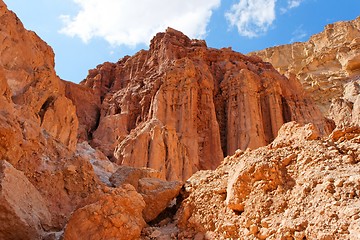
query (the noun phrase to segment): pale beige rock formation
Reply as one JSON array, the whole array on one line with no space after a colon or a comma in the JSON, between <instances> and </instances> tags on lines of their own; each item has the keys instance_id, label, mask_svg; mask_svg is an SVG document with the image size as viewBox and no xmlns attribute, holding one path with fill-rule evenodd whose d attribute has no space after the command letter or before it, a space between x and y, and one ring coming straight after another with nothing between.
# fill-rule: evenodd
<instances>
[{"instance_id":1,"label":"pale beige rock formation","mask_svg":"<svg viewBox=\"0 0 360 240\"><path fill-rule=\"evenodd\" d=\"M329 117L334 120L335 124L340 127L355 125L360 126L360 76L344 85L344 89L343 96L339 98L333 99L329 109Z\"/></svg>"},{"instance_id":2,"label":"pale beige rock formation","mask_svg":"<svg viewBox=\"0 0 360 240\"><path fill-rule=\"evenodd\" d=\"M139 181L140 179L145 178L156 178L160 179L161 178L161 174L160 172L150 168L139 168L127 166L119 166L117 170L113 173L109 179L113 186L118 187L124 184L130 184L136 188L134 189L138 189Z\"/></svg>"},{"instance_id":3,"label":"pale beige rock formation","mask_svg":"<svg viewBox=\"0 0 360 240\"><path fill-rule=\"evenodd\" d=\"M223 163L216 171L201 171L195 174L190 178L185 186L185 199L177 213L177 222L180 229L177 234L178 239L193 238L201 232L206 239L219 239L223 238L244 239L357 239L359 235L359 222L360 202L359 198L360 129L355 127L334 131L330 137L319 139L317 131L310 125L302 127L292 121L283 126L273 144L255 150L237 151L233 156L225 158Z\"/></svg>"},{"instance_id":4,"label":"pale beige rock formation","mask_svg":"<svg viewBox=\"0 0 360 240\"><path fill-rule=\"evenodd\" d=\"M200 169L213 169L218 166L224 156L233 154L236 149L254 148L268 144L274 139L281 125L286 122L293 120L304 123L313 122L323 133L328 132L331 128L315 105L306 98L299 83L295 79L290 80L276 72L272 66L255 57L248 57L228 49L207 49L205 41L191 40L180 32L169 28L166 32L157 34L151 42L149 51L140 51L132 57L126 57L115 63L105 63L90 71L82 85L89 87L101 100L101 115L98 128L93 131L91 145L102 150L110 159L114 155L116 163L137 167L149 167L161 171L164 177L171 180L176 179L184 180Z\"/></svg>"},{"instance_id":5,"label":"pale beige rock formation","mask_svg":"<svg viewBox=\"0 0 360 240\"><path fill-rule=\"evenodd\" d=\"M269 62L280 72L289 76L293 76L300 80L306 91L315 101L323 113L327 114L330 105L333 99L341 97L344 89L344 85L351 79L360 75L360 17L352 21L334 23L326 26L323 32L312 36L307 42L301 43L297 42L292 44L273 47L256 52L250 53L250 55L256 55Z\"/></svg>"}]
</instances>

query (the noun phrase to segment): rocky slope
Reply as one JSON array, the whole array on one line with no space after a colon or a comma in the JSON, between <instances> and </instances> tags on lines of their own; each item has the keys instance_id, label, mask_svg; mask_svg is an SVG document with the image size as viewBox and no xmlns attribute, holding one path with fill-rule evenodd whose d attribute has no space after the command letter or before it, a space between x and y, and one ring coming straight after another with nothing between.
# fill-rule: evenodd
<instances>
[{"instance_id":1,"label":"rocky slope","mask_svg":"<svg viewBox=\"0 0 360 240\"><path fill-rule=\"evenodd\" d=\"M144 229L144 239L153 239L146 236L157 236L161 239L167 239L171 236L175 239L322 239L359 239L360 235L360 128L356 127L334 131L328 138L319 138L319 134L311 123L305 126L291 122L284 125L279 132L279 136L270 145L253 150L242 151L238 150L233 156L225 158L224 162L216 170L200 171L194 174L186 183L182 195L183 200L172 222L165 225L161 223ZM169 231L169 226L173 226L173 232Z\"/></svg>"},{"instance_id":2,"label":"rocky slope","mask_svg":"<svg viewBox=\"0 0 360 240\"><path fill-rule=\"evenodd\" d=\"M104 63L89 71L89 76L80 84L91 89L101 103L99 116L92 114L92 122L82 121L83 115L79 114L81 129L87 129L89 139L92 146L99 149L119 164L140 167L150 167L161 171L167 179L186 179L200 169L213 169L219 165L224 156L232 155L236 149L256 148L268 144L275 138L282 123L295 120L301 123L312 122L324 133L329 132L331 127L322 116L316 106L306 97L297 81L288 79L280 74L269 64L263 62L258 58L245 56L230 49L212 49L207 47L205 41L191 40L180 32L169 28L166 32L158 34L152 39L149 51L140 51L132 57L126 57L115 63ZM82 91L77 97L75 91L68 95L78 107L78 111L84 107L84 101L78 101L83 96Z\"/></svg>"},{"instance_id":3,"label":"rocky slope","mask_svg":"<svg viewBox=\"0 0 360 240\"><path fill-rule=\"evenodd\" d=\"M327 25L323 32L312 36L307 42L299 43L299 42L287 45L273 47L260 51L251 53L250 55L256 55L269 62L281 73L285 74L290 77L294 77L298 79L304 87L306 92L313 98L324 114L327 114L333 99L337 99L343 96L344 85L358 79L360 72L360 17L359 17L353 21L343 22L339 22Z\"/></svg>"}]
</instances>

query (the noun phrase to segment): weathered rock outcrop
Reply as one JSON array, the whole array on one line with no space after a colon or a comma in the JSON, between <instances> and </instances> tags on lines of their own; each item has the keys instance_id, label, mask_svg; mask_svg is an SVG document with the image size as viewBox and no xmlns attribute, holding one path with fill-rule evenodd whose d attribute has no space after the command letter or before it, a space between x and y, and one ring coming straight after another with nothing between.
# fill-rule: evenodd
<instances>
[{"instance_id":1,"label":"weathered rock outcrop","mask_svg":"<svg viewBox=\"0 0 360 240\"><path fill-rule=\"evenodd\" d=\"M174 199L178 196L181 189L184 183L177 181L170 181L168 182L160 178L161 177L161 173L152 169L146 168L137 168L126 166L120 166L116 172L110 177L110 182L114 184L114 186L118 187L124 184L131 184L142 196L145 202L145 207L143 211L143 217L146 222L149 222L153 220L169 206Z\"/></svg>"},{"instance_id":2,"label":"weathered rock outcrop","mask_svg":"<svg viewBox=\"0 0 360 240\"><path fill-rule=\"evenodd\" d=\"M344 91L343 95L339 98L333 99L329 109L329 117L335 122L336 126L342 127L347 126L355 125L360 126L360 76L354 79L353 79L346 84L344 84Z\"/></svg>"},{"instance_id":3,"label":"weathered rock outcrop","mask_svg":"<svg viewBox=\"0 0 360 240\"><path fill-rule=\"evenodd\" d=\"M293 76L300 80L306 91L313 98L324 114L327 114L330 105L333 99L341 97L344 89L344 85L353 78L360 75L360 17L352 21L344 22L339 22L327 25L324 31L318 34L314 35L306 42L273 47L260 51L251 53L250 55L256 55L269 62L280 72L289 76Z\"/></svg>"},{"instance_id":4,"label":"weathered rock outcrop","mask_svg":"<svg viewBox=\"0 0 360 240\"><path fill-rule=\"evenodd\" d=\"M255 150L239 151L233 156L227 157L219 168L214 171L200 171L196 173L187 181L183 195L185 199L177 213L177 223L180 228L177 239L200 237L208 239L220 239L224 238L239 239L357 239L359 235L360 191L360 129L356 127L334 131L330 137L321 139L312 125L302 127L292 122L284 125L279 132L279 136L272 144Z\"/></svg>"},{"instance_id":5,"label":"weathered rock outcrop","mask_svg":"<svg viewBox=\"0 0 360 240\"><path fill-rule=\"evenodd\" d=\"M90 88L101 99L101 114L98 126L92 133L91 145L100 149L117 163L138 167L150 167L161 171L166 179L186 179L199 169L214 169L220 163L224 156L233 154L236 149L256 148L270 143L276 136L278 130L283 123L294 120L304 123L312 122L323 132L329 132L330 128L318 109L305 96L299 83L295 79L290 80L280 74L269 64L262 62L258 57L248 57L228 49L219 50L207 48L205 41L191 40L180 32L169 28L166 32L157 34L151 42L149 51L141 51L132 57L126 57L115 63L105 63L90 71L88 76L81 84Z\"/></svg>"},{"instance_id":6,"label":"weathered rock outcrop","mask_svg":"<svg viewBox=\"0 0 360 240\"><path fill-rule=\"evenodd\" d=\"M171 28L152 39L149 51L141 51L132 57L126 57L115 63L105 63L92 70L82 86L62 81L55 74L52 50L32 32L25 30L20 21L0 0L0 148L0 239L58 239L66 226L63 239L136 239L171 238L175 239L268 238L354 239L360 234L359 167L360 132L358 127L337 129L327 138L321 138L323 133L329 132L329 125L314 104L307 98L295 78L288 79L276 72L272 66L256 57L245 56L227 49L208 49L204 41L192 40ZM351 116L344 110L343 118L334 118L334 122L358 121L359 102L355 60L349 66L353 82L348 84L342 98L344 105L351 106ZM200 171L190 178L183 189L180 181L167 182L163 179L185 179L200 169L215 169L224 156L232 154L216 170ZM280 127L284 123L294 120L304 123L313 122L303 127L292 122ZM124 166L110 162L107 156ZM271 143L266 147L250 150ZM176 210L176 219L171 218Z\"/></svg>"},{"instance_id":7,"label":"weathered rock outcrop","mask_svg":"<svg viewBox=\"0 0 360 240\"><path fill-rule=\"evenodd\" d=\"M54 68L54 56L51 48L34 33L26 30L15 14L7 10L6 5L0 0L0 165L0 239L54 239L64 227L73 212L80 208L86 207L79 212L87 212L94 204L104 218L111 214L110 210L118 211L120 219L114 219L114 224L121 224L124 230L127 225L135 227L128 229L130 236L138 236L145 222L142 213L144 203L143 196L139 194L133 194L121 188L108 188L111 184L109 178L118 169L101 152L92 148L84 142L77 145L78 137L83 141L92 138L91 134L98 125L100 98L87 88L61 81L56 75ZM127 215L121 211L124 206L102 206L108 200L120 205L126 198L130 204L136 203L139 214L133 217L121 218ZM158 214L167 202L163 199L156 210ZM142 182L144 192L149 190L148 196L152 197L150 187L146 187ZM180 186L174 186L172 198L178 193ZM109 192L120 193L107 199ZM81 117L79 130L76 112ZM137 195L139 202L135 199L133 195ZM156 217L151 210L152 218ZM79 105L76 110L74 104ZM168 194L172 190L167 188ZM105 230L104 237L108 236ZM78 104L85 101L84 105ZM108 222L100 218L102 222Z\"/></svg>"},{"instance_id":8,"label":"weathered rock outcrop","mask_svg":"<svg viewBox=\"0 0 360 240\"><path fill-rule=\"evenodd\" d=\"M71 101L64 97L64 88L60 80L56 75L54 68L54 54L51 48L44 42L33 32L25 30L21 22L14 13L8 11L5 4L1 1L0 6L0 40L1 44L0 49L0 66L2 74L9 88L7 92L17 109L23 113L28 113L23 118L27 121L32 121L39 125L55 138L72 149L76 147L78 122L75 111L75 107L71 103Z\"/></svg>"},{"instance_id":9,"label":"weathered rock outcrop","mask_svg":"<svg viewBox=\"0 0 360 240\"><path fill-rule=\"evenodd\" d=\"M63 81L65 88L65 94L67 98L69 98L76 107L76 115L78 116L79 124L78 133L78 137L79 141L86 141L92 138L92 132L98 128L99 121L100 115L100 98L90 89L74 83L66 81ZM105 136L113 133L110 131L102 130ZM112 125L112 129L116 133L116 127ZM109 123L108 126L111 126Z\"/></svg>"},{"instance_id":10,"label":"weathered rock outcrop","mask_svg":"<svg viewBox=\"0 0 360 240\"><path fill-rule=\"evenodd\" d=\"M45 228L49 227L51 220L51 215L46 206L46 203L38 191L28 180L22 172L15 169L11 164L3 160L0 163L0 223L0 239L6 239L10 240L15 239L26 239L31 240L42 239L43 233Z\"/></svg>"},{"instance_id":11,"label":"weathered rock outcrop","mask_svg":"<svg viewBox=\"0 0 360 240\"><path fill-rule=\"evenodd\" d=\"M96 202L79 209L73 213L65 230L64 238L65 240L84 239L93 240L108 239L131 240L139 239L142 229L145 225L145 222L142 217L142 212L145 206L145 204L140 194L136 192L133 186L128 185L123 189L117 189L111 194L107 194L103 196Z\"/></svg>"},{"instance_id":12,"label":"weathered rock outcrop","mask_svg":"<svg viewBox=\"0 0 360 240\"><path fill-rule=\"evenodd\" d=\"M15 14L7 10L6 5L0 0L0 109L0 161L3 166L5 160L20 172L16 176L19 181L17 185L26 196L21 195L15 196L11 206L16 208L11 214L4 208L0 208L0 215L8 218L8 213L20 223L18 231L10 234L18 234L18 239L29 239L43 238L39 235L34 237L35 232L58 230L63 227L72 211L89 201L100 192L101 186L90 164L78 155L73 155L77 142L78 121L74 106L70 100L65 97L65 86L56 75L54 68L54 55L52 49L33 32L26 30ZM38 218L42 217L43 212L38 212L39 204L44 209L48 209L50 216L46 228L33 221L38 213ZM16 186L13 194L17 194ZM29 202L25 203L27 195ZM6 191L10 192L8 185ZM30 210L32 205L34 211Z\"/></svg>"}]
</instances>

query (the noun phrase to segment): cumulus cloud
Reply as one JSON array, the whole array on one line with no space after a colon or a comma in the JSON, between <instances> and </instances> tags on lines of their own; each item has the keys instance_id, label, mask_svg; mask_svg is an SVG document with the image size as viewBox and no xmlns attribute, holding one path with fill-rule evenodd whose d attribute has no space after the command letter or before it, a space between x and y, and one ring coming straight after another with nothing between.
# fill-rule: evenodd
<instances>
[{"instance_id":1,"label":"cumulus cloud","mask_svg":"<svg viewBox=\"0 0 360 240\"><path fill-rule=\"evenodd\" d=\"M74 16L64 15L60 16L65 26L59 32L74 37L80 37L85 43L95 37L101 37L113 45L123 45L134 46L141 43L147 44L153 35L160 31L164 31L168 26L182 31L190 37L195 38L200 38L205 36L207 31L207 25L210 19L213 10L219 7L221 0L170 0L130 0L72 0L80 7L80 11Z\"/></svg>"},{"instance_id":2,"label":"cumulus cloud","mask_svg":"<svg viewBox=\"0 0 360 240\"><path fill-rule=\"evenodd\" d=\"M255 37L260 35L266 32L271 25L275 19L275 6L276 0L240 0L238 3L233 5L230 10L224 15L227 19L232 27L236 27L240 35L248 37Z\"/></svg>"}]
</instances>

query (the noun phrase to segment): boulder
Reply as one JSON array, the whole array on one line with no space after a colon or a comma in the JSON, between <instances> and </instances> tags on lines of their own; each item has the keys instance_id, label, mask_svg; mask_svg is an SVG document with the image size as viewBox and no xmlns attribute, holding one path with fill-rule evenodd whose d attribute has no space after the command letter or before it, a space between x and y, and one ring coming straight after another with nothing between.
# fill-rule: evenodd
<instances>
[{"instance_id":1,"label":"boulder","mask_svg":"<svg viewBox=\"0 0 360 240\"><path fill-rule=\"evenodd\" d=\"M11 164L4 160L0 160L0 239L4 239L13 240L17 239L32 240L42 239L45 229L49 228L51 221L51 215L47 207L47 205L44 199L35 187L33 186L22 172L15 169Z\"/></svg>"},{"instance_id":2,"label":"boulder","mask_svg":"<svg viewBox=\"0 0 360 240\"><path fill-rule=\"evenodd\" d=\"M140 179L145 178L161 178L161 174L160 172L150 168L139 168L127 166L119 166L115 173L113 173L109 180L114 185L112 186L118 187L124 184L129 184L133 185L138 191L139 181Z\"/></svg>"},{"instance_id":3,"label":"boulder","mask_svg":"<svg viewBox=\"0 0 360 240\"><path fill-rule=\"evenodd\" d=\"M178 196L181 189L184 183L177 181L168 181L161 179L161 175L160 172L149 168L137 168L126 166L120 166L116 172L110 177L110 181L114 186L118 187L124 184L131 184L142 196L145 202L146 206L143 212L143 216L146 222L149 222L153 220L171 204L174 199Z\"/></svg>"},{"instance_id":4,"label":"boulder","mask_svg":"<svg viewBox=\"0 0 360 240\"><path fill-rule=\"evenodd\" d=\"M335 123L338 128L347 127L354 125L360 126L360 78L358 77L353 79L346 84L344 84L344 90L342 95L338 98L333 99L329 109L328 115Z\"/></svg>"},{"instance_id":5,"label":"boulder","mask_svg":"<svg viewBox=\"0 0 360 240\"><path fill-rule=\"evenodd\" d=\"M146 205L145 209L143 211L143 216L145 221L149 222L153 220L171 204L179 194L182 187L184 183L177 181L165 181L160 179L152 178L143 178L139 180L138 192L142 195ZM176 205L176 201L172 204Z\"/></svg>"},{"instance_id":6,"label":"boulder","mask_svg":"<svg viewBox=\"0 0 360 240\"><path fill-rule=\"evenodd\" d=\"M142 229L145 225L145 222L142 217L142 212L145 206L145 204L140 194L136 192L134 187L130 185L124 185L123 189L119 188L112 193L106 194L101 197L94 203L78 209L73 213L66 227L64 234L64 240L82 239L91 240L107 239L128 240L134 240L139 239Z\"/></svg>"}]
</instances>

